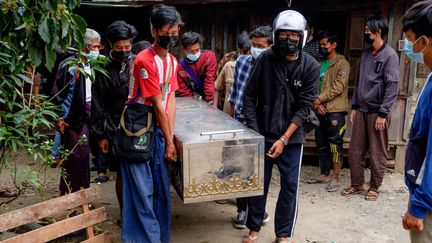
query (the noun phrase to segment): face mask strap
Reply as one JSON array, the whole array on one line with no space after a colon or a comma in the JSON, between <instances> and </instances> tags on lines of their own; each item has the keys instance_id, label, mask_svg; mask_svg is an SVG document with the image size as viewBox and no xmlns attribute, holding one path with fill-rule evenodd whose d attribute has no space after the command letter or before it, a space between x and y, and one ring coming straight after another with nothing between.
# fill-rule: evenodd
<instances>
[{"instance_id":1,"label":"face mask strap","mask_svg":"<svg viewBox=\"0 0 432 243\"><path fill-rule=\"evenodd\" d=\"M412 46L413 48L414 49L414 46L422 37L426 37L428 39L428 43L424 46L422 50L419 52L417 53L423 53L426 48L430 43L430 41L426 36L422 35L413 42L412 41ZM414 50L413 49L413 52L414 52Z\"/></svg>"}]
</instances>

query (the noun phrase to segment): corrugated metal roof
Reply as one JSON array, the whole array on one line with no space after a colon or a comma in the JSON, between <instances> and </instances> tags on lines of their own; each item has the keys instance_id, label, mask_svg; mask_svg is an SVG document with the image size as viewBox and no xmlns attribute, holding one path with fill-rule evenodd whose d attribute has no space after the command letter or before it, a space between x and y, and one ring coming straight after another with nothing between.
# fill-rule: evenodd
<instances>
[{"instance_id":1,"label":"corrugated metal roof","mask_svg":"<svg viewBox=\"0 0 432 243\"><path fill-rule=\"evenodd\" d=\"M84 0L80 2L82 5L98 7L141 7L163 2L165 1L163 0Z\"/></svg>"},{"instance_id":2,"label":"corrugated metal roof","mask_svg":"<svg viewBox=\"0 0 432 243\"><path fill-rule=\"evenodd\" d=\"M269 1L267 0L81 0L81 4L86 6L103 7L140 7L152 5L158 3L170 4L179 5L202 4L223 3L229 3L252 2L258 2ZM279 1L286 1L284 0L276 0Z\"/></svg>"}]
</instances>

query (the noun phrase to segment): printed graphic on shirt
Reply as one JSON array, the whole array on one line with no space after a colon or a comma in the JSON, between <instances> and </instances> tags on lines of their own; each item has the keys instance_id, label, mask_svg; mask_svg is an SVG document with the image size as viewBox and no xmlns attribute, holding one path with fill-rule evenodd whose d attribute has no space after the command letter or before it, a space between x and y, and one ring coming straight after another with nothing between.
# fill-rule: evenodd
<instances>
[{"instance_id":1,"label":"printed graphic on shirt","mask_svg":"<svg viewBox=\"0 0 432 243\"><path fill-rule=\"evenodd\" d=\"M343 70L341 70L338 74L339 76L346 77L348 74L349 73Z\"/></svg>"},{"instance_id":2,"label":"printed graphic on shirt","mask_svg":"<svg viewBox=\"0 0 432 243\"><path fill-rule=\"evenodd\" d=\"M302 80L294 80L293 84L295 88L299 88L302 87Z\"/></svg>"},{"instance_id":3,"label":"printed graphic on shirt","mask_svg":"<svg viewBox=\"0 0 432 243\"><path fill-rule=\"evenodd\" d=\"M141 77L143 79L148 79L149 76L147 70L144 68L143 67L140 71Z\"/></svg>"}]
</instances>

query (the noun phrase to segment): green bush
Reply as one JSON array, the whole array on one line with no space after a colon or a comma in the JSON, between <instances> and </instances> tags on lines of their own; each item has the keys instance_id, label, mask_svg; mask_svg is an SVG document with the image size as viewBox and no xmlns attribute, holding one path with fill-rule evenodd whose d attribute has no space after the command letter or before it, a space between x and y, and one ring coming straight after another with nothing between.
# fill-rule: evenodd
<instances>
[{"instance_id":1,"label":"green bush","mask_svg":"<svg viewBox=\"0 0 432 243\"><path fill-rule=\"evenodd\" d=\"M43 197L46 184L46 170L53 161L50 155L53 142L44 134L36 131L53 129L53 121L57 120L56 107L45 97L41 97L36 100L33 94L36 67L42 65L51 70L54 66L56 59L56 48L64 50L72 46L77 50L82 50L86 23L83 18L73 13L74 9L80 6L80 0L0 0L0 10L2 14L0 21L0 140L3 145L0 155L0 174L2 168L6 167L10 168L15 185L20 191L29 187L34 189ZM25 170L17 171L16 160L14 156L20 151L26 151L26 155L30 157L32 161ZM77 59L69 64L78 65L81 59ZM67 151L63 154L71 153Z\"/></svg>"}]
</instances>

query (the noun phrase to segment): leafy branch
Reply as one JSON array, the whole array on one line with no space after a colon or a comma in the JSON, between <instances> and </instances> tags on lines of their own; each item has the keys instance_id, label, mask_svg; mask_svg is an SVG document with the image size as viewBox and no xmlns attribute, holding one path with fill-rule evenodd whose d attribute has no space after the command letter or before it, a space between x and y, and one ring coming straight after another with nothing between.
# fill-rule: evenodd
<instances>
[{"instance_id":1,"label":"leafy branch","mask_svg":"<svg viewBox=\"0 0 432 243\"><path fill-rule=\"evenodd\" d=\"M58 119L57 111L60 109L51 102L52 97L38 96L34 95L35 79L37 67L43 66L52 71L57 59L56 51L74 48L78 52L70 65L82 65L81 52L83 48L83 37L86 27L86 21L72 11L80 5L80 0L0 0L0 11L3 15L0 19L0 153L0 175L4 168L10 168L13 181L20 194L27 188L34 188L43 199L45 190L47 185L46 170L53 161L51 157L52 140L42 131L53 130L52 122ZM95 70L88 76L94 80L94 71L108 75L103 67L107 62L104 56L90 63ZM24 151L30 161L24 170L18 170L16 156L20 151Z\"/></svg>"}]
</instances>

